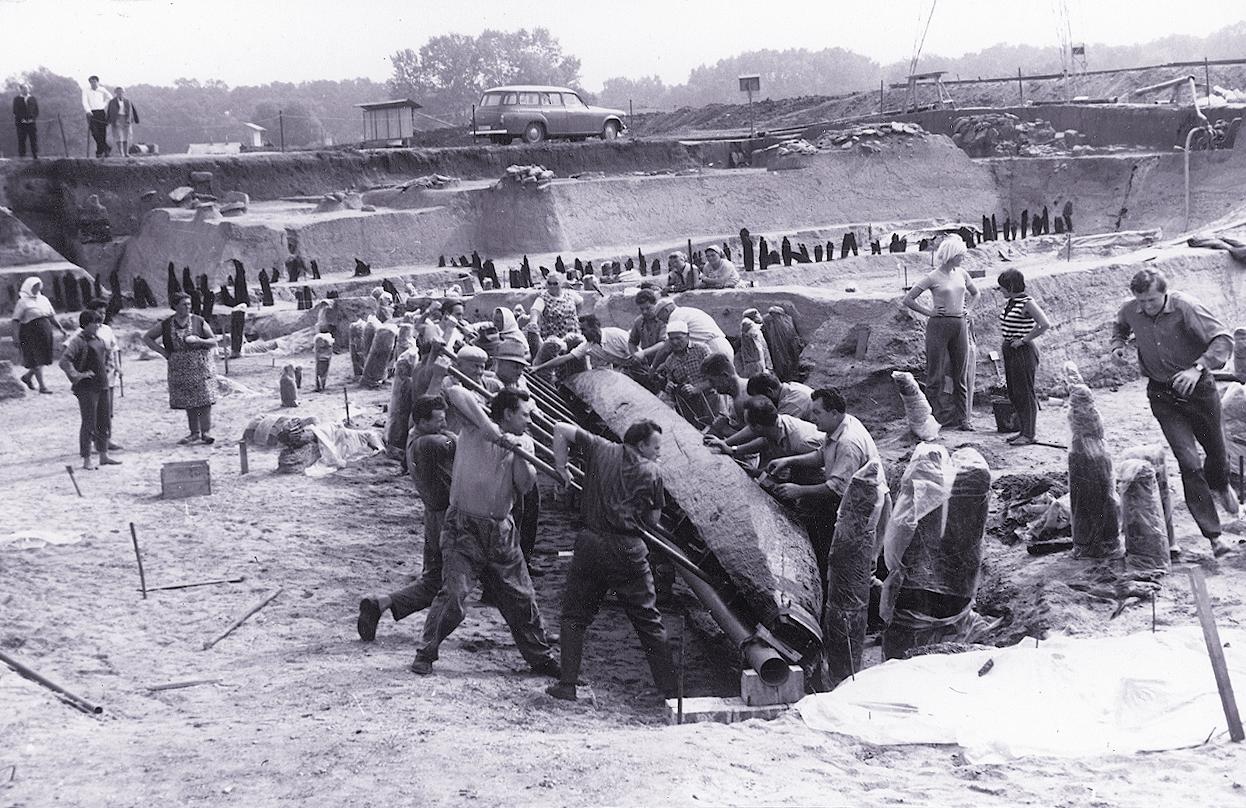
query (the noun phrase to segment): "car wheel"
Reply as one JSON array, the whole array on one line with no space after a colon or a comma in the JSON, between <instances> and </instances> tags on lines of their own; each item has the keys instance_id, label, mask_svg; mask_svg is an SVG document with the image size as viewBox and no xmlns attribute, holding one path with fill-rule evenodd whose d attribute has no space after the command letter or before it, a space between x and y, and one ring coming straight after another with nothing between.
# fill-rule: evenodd
<instances>
[{"instance_id":1,"label":"car wheel","mask_svg":"<svg viewBox=\"0 0 1246 808\"><path fill-rule=\"evenodd\" d=\"M601 135L601 140L610 141L616 139L618 136L621 128L617 122L612 120L606 122Z\"/></svg>"},{"instance_id":2,"label":"car wheel","mask_svg":"<svg viewBox=\"0 0 1246 808\"><path fill-rule=\"evenodd\" d=\"M528 143L533 144L538 143L545 139L546 133L544 126L538 122L531 122L525 129L523 135L523 140Z\"/></svg>"}]
</instances>

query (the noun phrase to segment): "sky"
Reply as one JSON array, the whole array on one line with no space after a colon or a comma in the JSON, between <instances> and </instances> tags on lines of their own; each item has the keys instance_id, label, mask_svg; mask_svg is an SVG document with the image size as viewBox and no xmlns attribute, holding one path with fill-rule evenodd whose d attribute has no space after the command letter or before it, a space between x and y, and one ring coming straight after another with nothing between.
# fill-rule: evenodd
<instances>
[{"instance_id":1,"label":"sky","mask_svg":"<svg viewBox=\"0 0 1246 808\"><path fill-rule=\"evenodd\" d=\"M685 82L691 69L747 50L844 47L884 63L911 59L915 40L934 6L923 52L955 57L1002 42L1057 47L1057 8L1067 6L1073 41L1116 45L1143 42L1171 34L1203 35L1246 18L1243 0L1202 0L1185 8L1198 13L1178 13L1172 4L1146 0L881 0L848 3L841 0L783 0L774 4L733 0L439 0L115 0L0 0L0 79L43 65L60 74L83 78L96 72L105 84L171 84L175 78L218 79L229 85L366 77L381 81L390 77L389 55L403 48L417 49L430 37L447 33L477 34L484 29L548 28L568 52L582 59L582 86L596 92L608 77L658 75L667 85Z\"/></svg>"}]
</instances>

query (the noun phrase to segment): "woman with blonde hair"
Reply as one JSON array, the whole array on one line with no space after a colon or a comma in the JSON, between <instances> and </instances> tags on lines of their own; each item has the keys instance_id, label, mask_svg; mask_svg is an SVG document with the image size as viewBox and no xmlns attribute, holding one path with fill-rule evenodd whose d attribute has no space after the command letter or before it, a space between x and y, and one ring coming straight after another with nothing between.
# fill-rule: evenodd
<instances>
[{"instance_id":1,"label":"woman with blonde hair","mask_svg":"<svg viewBox=\"0 0 1246 808\"><path fill-rule=\"evenodd\" d=\"M935 268L910 289L903 300L903 306L928 318L925 335L927 369L926 382L926 397L935 405L945 376L951 376L953 388L953 404L950 416L940 419L941 423L963 431L973 431L968 412L968 385L967 360L969 353L968 313L979 297L979 290L961 265L968 250L963 239L957 234L949 234L940 243L934 255ZM930 292L932 305L928 306L916 300L926 291Z\"/></svg>"}]
</instances>

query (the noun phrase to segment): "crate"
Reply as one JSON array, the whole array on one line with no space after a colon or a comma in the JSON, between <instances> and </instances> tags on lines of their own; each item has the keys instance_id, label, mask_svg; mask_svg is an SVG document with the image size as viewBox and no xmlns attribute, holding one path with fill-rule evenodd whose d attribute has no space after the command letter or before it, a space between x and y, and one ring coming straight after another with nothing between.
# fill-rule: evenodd
<instances>
[{"instance_id":1,"label":"crate","mask_svg":"<svg viewBox=\"0 0 1246 808\"><path fill-rule=\"evenodd\" d=\"M161 470L162 499L172 499L211 494L210 466L207 460L172 462L163 464Z\"/></svg>"}]
</instances>

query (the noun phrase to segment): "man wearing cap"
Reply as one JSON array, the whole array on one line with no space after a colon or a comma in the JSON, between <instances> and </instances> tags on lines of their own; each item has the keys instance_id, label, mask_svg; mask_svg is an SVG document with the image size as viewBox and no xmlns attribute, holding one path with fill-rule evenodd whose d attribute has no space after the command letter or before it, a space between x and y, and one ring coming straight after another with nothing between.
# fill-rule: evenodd
<instances>
[{"instance_id":1,"label":"man wearing cap","mask_svg":"<svg viewBox=\"0 0 1246 808\"><path fill-rule=\"evenodd\" d=\"M82 98L83 107L87 118L90 134L96 145L96 158L105 158L111 151L107 141L107 108L113 97L109 91L100 85L98 76L93 75L88 78L89 88L83 91Z\"/></svg>"},{"instance_id":2,"label":"man wearing cap","mask_svg":"<svg viewBox=\"0 0 1246 808\"><path fill-rule=\"evenodd\" d=\"M675 293L694 290L699 287L699 274L697 268L687 261L687 256L681 251L676 251L668 255L666 284L664 291L668 293Z\"/></svg>"},{"instance_id":3,"label":"man wearing cap","mask_svg":"<svg viewBox=\"0 0 1246 808\"><path fill-rule=\"evenodd\" d=\"M701 287L707 289L716 289L735 288L740 285L739 273L733 263L722 256L718 248L712 245L705 248L705 264L701 270Z\"/></svg>"},{"instance_id":4,"label":"man wearing cap","mask_svg":"<svg viewBox=\"0 0 1246 808\"><path fill-rule=\"evenodd\" d=\"M704 345L709 353L722 353L734 362L734 351L725 334L710 315L699 309L688 306L676 306L673 300L666 299L650 301L651 293L646 294L647 290L642 290L635 296L635 301L643 316L650 313L660 321L666 324L675 319L685 324L690 342ZM642 351L642 356L648 358L656 355L664 349L665 343L660 343ZM662 337L666 338L665 330Z\"/></svg>"},{"instance_id":5,"label":"man wearing cap","mask_svg":"<svg viewBox=\"0 0 1246 808\"><path fill-rule=\"evenodd\" d=\"M720 397L714 393L707 393L708 383L702 371L702 363L711 355L706 345L690 342L688 325L682 321L672 319L667 324L667 343L671 352L657 370L658 375L666 379L666 393L670 395L677 411L690 422L702 428L711 425L719 413Z\"/></svg>"},{"instance_id":6,"label":"man wearing cap","mask_svg":"<svg viewBox=\"0 0 1246 808\"><path fill-rule=\"evenodd\" d=\"M511 446L533 455L535 446L526 432L531 423L532 406L527 392L504 388L491 400L487 413L475 395L460 387L444 391L448 403L467 421L460 433L453 466L449 502L441 534L442 586L427 613L422 642L410 669L420 675L430 674L441 644L464 619L464 604L473 578L487 577L498 608L509 627L518 649L534 672L557 678L562 674L546 637L530 578L521 553L512 516L512 504L535 485L536 468L510 451Z\"/></svg>"}]
</instances>

